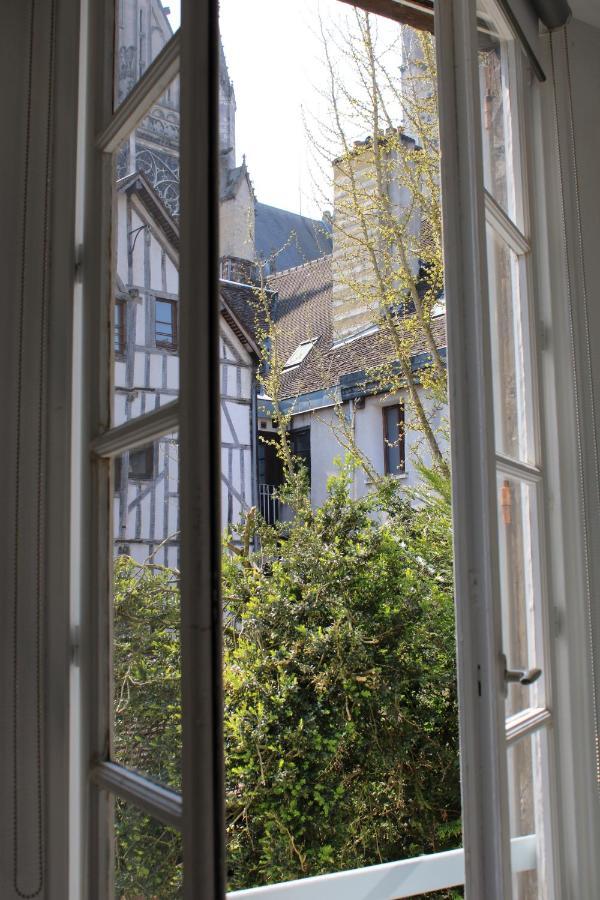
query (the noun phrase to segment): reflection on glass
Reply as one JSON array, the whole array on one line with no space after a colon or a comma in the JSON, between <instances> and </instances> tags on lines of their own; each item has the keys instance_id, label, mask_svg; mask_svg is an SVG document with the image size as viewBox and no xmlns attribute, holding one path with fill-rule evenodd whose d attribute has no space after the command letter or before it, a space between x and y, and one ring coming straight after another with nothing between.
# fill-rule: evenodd
<instances>
[{"instance_id":1,"label":"reflection on glass","mask_svg":"<svg viewBox=\"0 0 600 900\"><path fill-rule=\"evenodd\" d=\"M116 256L117 278L115 288L113 320L114 336L114 377L113 424L117 426L176 398L179 387L179 285L178 272L179 162L179 108L170 108L163 97L117 152L115 162Z\"/></svg>"},{"instance_id":2,"label":"reflection on glass","mask_svg":"<svg viewBox=\"0 0 600 900\"><path fill-rule=\"evenodd\" d=\"M533 462L534 449L531 433L531 391L528 387L529 357L527 350L519 283L521 263L516 255L489 226L487 232L488 277L490 306L495 435L497 451L516 459Z\"/></svg>"},{"instance_id":3,"label":"reflection on glass","mask_svg":"<svg viewBox=\"0 0 600 900\"><path fill-rule=\"evenodd\" d=\"M123 101L179 27L180 21L180 0L170 0L169 5L163 5L161 0L116 0L116 12L115 31L116 39L114 103L116 107ZM168 92L165 99L174 104L175 96Z\"/></svg>"},{"instance_id":4,"label":"reflection on glass","mask_svg":"<svg viewBox=\"0 0 600 900\"><path fill-rule=\"evenodd\" d=\"M146 447L124 454L114 462L114 524L113 645L114 723L113 757L115 761L174 788L180 788L181 726L180 666L180 645L178 495L178 437L171 434Z\"/></svg>"},{"instance_id":5,"label":"reflection on glass","mask_svg":"<svg viewBox=\"0 0 600 900\"><path fill-rule=\"evenodd\" d=\"M539 600L539 576L537 555L533 543L534 537L538 532L537 513L534 487L500 473L497 480L498 490L500 567L501 580L503 647L509 669L527 669L540 665L538 639L535 629L536 615L535 605ZM541 680L530 686L509 683L505 714L509 716L529 707L543 705Z\"/></svg>"},{"instance_id":6,"label":"reflection on glass","mask_svg":"<svg viewBox=\"0 0 600 900\"><path fill-rule=\"evenodd\" d=\"M543 802L543 781L544 777L542 747L546 739L543 731L524 738L509 747L507 753L509 794L510 838L516 838L534 835L536 839L536 848L538 867L530 871L515 873L513 877L513 900L540 900L548 895L542 884L541 875L543 868L542 861L544 857Z\"/></svg>"},{"instance_id":7,"label":"reflection on glass","mask_svg":"<svg viewBox=\"0 0 600 900\"><path fill-rule=\"evenodd\" d=\"M183 883L183 851L181 834L134 807L118 799L115 802L115 900L174 900L182 897Z\"/></svg>"},{"instance_id":8,"label":"reflection on glass","mask_svg":"<svg viewBox=\"0 0 600 900\"><path fill-rule=\"evenodd\" d=\"M484 186L513 221L515 217L515 187L513 169L513 145L509 85L508 52L510 44L500 32L494 13L494 3L482 0L478 4L478 27L479 50L478 57L484 173Z\"/></svg>"}]
</instances>

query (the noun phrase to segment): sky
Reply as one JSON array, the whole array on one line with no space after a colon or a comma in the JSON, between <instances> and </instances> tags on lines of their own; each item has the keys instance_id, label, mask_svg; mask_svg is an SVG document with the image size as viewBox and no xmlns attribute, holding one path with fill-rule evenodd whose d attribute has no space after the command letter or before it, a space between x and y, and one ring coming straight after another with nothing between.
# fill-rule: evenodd
<instances>
[{"instance_id":1,"label":"sky","mask_svg":"<svg viewBox=\"0 0 600 900\"><path fill-rule=\"evenodd\" d=\"M229 73L233 83L237 102L236 139L238 155L245 154L257 197L262 202L321 219L325 198L315 197L311 161L303 113L313 114L324 107L316 89L323 54L320 39L315 33L320 9L323 16L330 14L336 0L258 0L250 4L242 0L221 0L220 9L221 34Z\"/></svg>"},{"instance_id":2,"label":"sky","mask_svg":"<svg viewBox=\"0 0 600 900\"><path fill-rule=\"evenodd\" d=\"M320 219L324 210L331 209L329 165L320 170L307 129L317 121L326 121L329 113L328 105L320 95L325 77L323 44L319 32L319 15L325 23L339 22L352 13L351 8L335 0L227 0L220 0L220 28L229 74L234 86L237 107L236 124L237 164L245 156L258 201ZM170 21L174 30L179 24L180 0L164 0L171 10ZM398 26L391 26L395 37Z\"/></svg>"}]
</instances>

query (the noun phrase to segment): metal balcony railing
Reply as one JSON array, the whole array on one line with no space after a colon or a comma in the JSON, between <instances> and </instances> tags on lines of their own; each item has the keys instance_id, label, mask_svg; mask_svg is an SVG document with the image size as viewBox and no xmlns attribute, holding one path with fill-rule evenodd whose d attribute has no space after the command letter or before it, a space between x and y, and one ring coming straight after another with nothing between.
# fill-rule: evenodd
<instances>
[{"instance_id":1,"label":"metal balcony railing","mask_svg":"<svg viewBox=\"0 0 600 900\"><path fill-rule=\"evenodd\" d=\"M228 900L396 900L463 885L465 877L463 848L405 860L260 887L240 890L227 894ZM528 871L536 869L536 850L537 840L535 834L511 839L512 868L515 873Z\"/></svg>"},{"instance_id":2,"label":"metal balcony railing","mask_svg":"<svg viewBox=\"0 0 600 900\"><path fill-rule=\"evenodd\" d=\"M280 516L280 502L276 495L277 487L269 484L258 484L258 490L259 510L261 515L267 523L271 525L278 521Z\"/></svg>"}]
</instances>

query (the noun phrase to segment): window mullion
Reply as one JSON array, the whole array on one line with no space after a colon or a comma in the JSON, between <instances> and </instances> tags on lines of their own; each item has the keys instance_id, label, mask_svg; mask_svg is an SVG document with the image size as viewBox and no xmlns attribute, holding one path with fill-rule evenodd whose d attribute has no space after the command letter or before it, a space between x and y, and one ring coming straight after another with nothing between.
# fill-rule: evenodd
<instances>
[{"instance_id":1,"label":"window mullion","mask_svg":"<svg viewBox=\"0 0 600 900\"><path fill-rule=\"evenodd\" d=\"M528 240L522 233L487 190L484 192L485 200L486 222L505 243L514 251L517 256L521 256L530 252L531 248Z\"/></svg>"},{"instance_id":2,"label":"window mullion","mask_svg":"<svg viewBox=\"0 0 600 900\"><path fill-rule=\"evenodd\" d=\"M541 728L549 726L552 722L552 714L549 708L545 707L536 707L527 709L510 717L506 721L506 737L507 745L513 744L518 740L533 733Z\"/></svg>"},{"instance_id":3,"label":"window mullion","mask_svg":"<svg viewBox=\"0 0 600 900\"><path fill-rule=\"evenodd\" d=\"M91 450L96 456L106 458L114 458L125 452L139 448L165 435L178 430L179 426L180 403L178 398L152 411L142 415L123 424L110 429L94 439L91 444Z\"/></svg>"},{"instance_id":4,"label":"window mullion","mask_svg":"<svg viewBox=\"0 0 600 900\"><path fill-rule=\"evenodd\" d=\"M543 476L541 471L538 467L519 461L496 452L496 462L498 471L518 479L524 480L530 483L539 483Z\"/></svg>"},{"instance_id":5,"label":"window mullion","mask_svg":"<svg viewBox=\"0 0 600 900\"><path fill-rule=\"evenodd\" d=\"M138 773L112 762L101 762L92 769L91 777L94 783L99 787L145 811L154 818L181 831L182 825L182 809L183 803L181 795L144 777Z\"/></svg>"},{"instance_id":6,"label":"window mullion","mask_svg":"<svg viewBox=\"0 0 600 900\"><path fill-rule=\"evenodd\" d=\"M128 95L115 111L104 129L98 136L96 142L97 148L107 153L113 153L132 132L151 107L161 96L179 72L180 64L180 35L178 31L164 47Z\"/></svg>"}]
</instances>

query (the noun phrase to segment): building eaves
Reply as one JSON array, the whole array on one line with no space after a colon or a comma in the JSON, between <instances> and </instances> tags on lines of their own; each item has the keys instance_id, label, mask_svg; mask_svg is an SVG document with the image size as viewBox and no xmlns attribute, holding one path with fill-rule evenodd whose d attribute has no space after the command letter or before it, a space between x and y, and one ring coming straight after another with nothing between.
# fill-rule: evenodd
<instances>
[{"instance_id":1,"label":"building eaves","mask_svg":"<svg viewBox=\"0 0 600 900\"><path fill-rule=\"evenodd\" d=\"M137 195L149 214L156 223L175 250L179 253L179 231L177 223L170 215L159 197L143 174L137 171L117 181L116 185L117 191Z\"/></svg>"}]
</instances>

